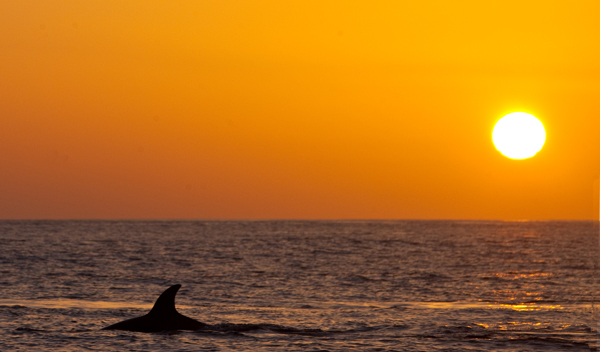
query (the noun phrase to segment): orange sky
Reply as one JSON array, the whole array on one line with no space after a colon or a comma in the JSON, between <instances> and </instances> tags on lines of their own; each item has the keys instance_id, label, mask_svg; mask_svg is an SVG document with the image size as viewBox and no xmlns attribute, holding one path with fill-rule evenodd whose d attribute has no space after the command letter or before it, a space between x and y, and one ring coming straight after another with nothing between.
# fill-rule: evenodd
<instances>
[{"instance_id":1,"label":"orange sky","mask_svg":"<svg viewBox=\"0 0 600 352\"><path fill-rule=\"evenodd\" d=\"M497 219L590 219L598 217L597 181L600 170L600 26L598 1L392 1L375 3L346 1L19 1L0 2L0 218L123 218L272 219L276 218ZM491 133L496 120L514 110L535 114L546 125L547 144L534 158L518 161L505 158L492 146Z\"/></svg>"}]
</instances>

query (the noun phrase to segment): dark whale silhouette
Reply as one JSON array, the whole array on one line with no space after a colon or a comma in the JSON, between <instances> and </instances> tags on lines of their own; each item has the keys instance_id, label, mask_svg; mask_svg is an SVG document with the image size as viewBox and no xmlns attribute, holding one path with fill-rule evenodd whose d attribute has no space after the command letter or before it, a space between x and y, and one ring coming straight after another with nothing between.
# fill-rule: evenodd
<instances>
[{"instance_id":1,"label":"dark whale silhouette","mask_svg":"<svg viewBox=\"0 0 600 352\"><path fill-rule=\"evenodd\" d=\"M181 330L202 330L208 325L178 313L175 307L175 296L181 286L179 283L170 287L161 294L148 314L138 317L126 320L109 326L101 330L123 330L141 332L155 332Z\"/></svg>"}]
</instances>

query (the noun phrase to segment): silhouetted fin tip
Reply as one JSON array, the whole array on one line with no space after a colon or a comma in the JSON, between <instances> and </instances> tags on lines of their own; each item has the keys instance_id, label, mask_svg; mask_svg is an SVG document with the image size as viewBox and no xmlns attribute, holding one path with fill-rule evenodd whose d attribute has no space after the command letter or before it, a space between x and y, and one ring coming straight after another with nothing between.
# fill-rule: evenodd
<instances>
[{"instance_id":1,"label":"silhouetted fin tip","mask_svg":"<svg viewBox=\"0 0 600 352\"><path fill-rule=\"evenodd\" d=\"M172 313L176 313L175 302L175 297L178 291L182 286L181 284L177 284L171 286L162 293L156 301L154 305L149 314L154 314L161 313L159 314Z\"/></svg>"}]
</instances>

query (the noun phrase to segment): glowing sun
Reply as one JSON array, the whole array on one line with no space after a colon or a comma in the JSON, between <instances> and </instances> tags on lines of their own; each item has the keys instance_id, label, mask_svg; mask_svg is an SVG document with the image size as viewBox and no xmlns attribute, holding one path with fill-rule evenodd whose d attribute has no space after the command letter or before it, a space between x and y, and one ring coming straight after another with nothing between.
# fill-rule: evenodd
<instances>
[{"instance_id":1,"label":"glowing sun","mask_svg":"<svg viewBox=\"0 0 600 352\"><path fill-rule=\"evenodd\" d=\"M530 114L522 112L515 112L502 117L495 125L492 136L494 144L499 151L505 156L512 159L523 159L532 157L540 150L544 144L546 136L545 130L542 124L537 118Z\"/></svg>"}]
</instances>

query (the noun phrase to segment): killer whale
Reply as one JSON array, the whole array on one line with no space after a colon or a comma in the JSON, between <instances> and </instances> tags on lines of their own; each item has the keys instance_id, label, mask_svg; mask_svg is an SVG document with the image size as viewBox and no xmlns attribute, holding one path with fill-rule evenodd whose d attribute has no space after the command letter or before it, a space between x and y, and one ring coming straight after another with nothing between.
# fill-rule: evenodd
<instances>
[{"instance_id":1,"label":"killer whale","mask_svg":"<svg viewBox=\"0 0 600 352\"><path fill-rule=\"evenodd\" d=\"M114 324L103 328L102 330L122 330L140 332L156 332L180 330L201 330L208 325L180 314L175 307L175 296L181 286L179 283L170 287L163 292L156 301L153 307L149 313L145 315L120 322Z\"/></svg>"}]
</instances>

